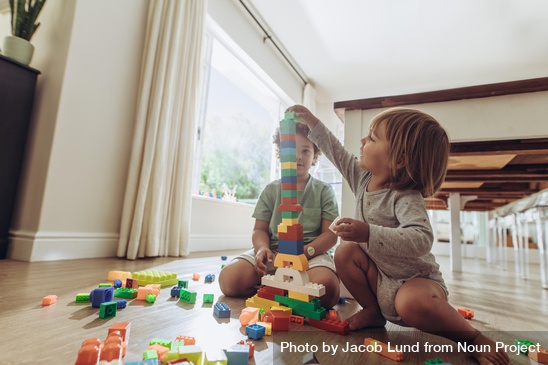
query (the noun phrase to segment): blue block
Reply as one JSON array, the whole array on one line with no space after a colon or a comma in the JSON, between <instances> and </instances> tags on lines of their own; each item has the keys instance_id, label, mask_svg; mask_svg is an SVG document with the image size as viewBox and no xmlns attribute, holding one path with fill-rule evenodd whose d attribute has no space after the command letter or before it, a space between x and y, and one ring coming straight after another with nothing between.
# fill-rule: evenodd
<instances>
[{"instance_id":1,"label":"blue block","mask_svg":"<svg viewBox=\"0 0 548 365\"><path fill-rule=\"evenodd\" d=\"M224 260L222 261L227 260L227 256L223 256L225 255L221 256L221 260Z\"/></svg>"},{"instance_id":2,"label":"blue block","mask_svg":"<svg viewBox=\"0 0 548 365\"><path fill-rule=\"evenodd\" d=\"M180 293L182 288L181 286L176 286L171 289L171 297L175 297L179 298L180 297Z\"/></svg>"},{"instance_id":3,"label":"blue block","mask_svg":"<svg viewBox=\"0 0 548 365\"><path fill-rule=\"evenodd\" d=\"M281 183L285 184L286 183L297 183L297 176L282 176L281 179Z\"/></svg>"},{"instance_id":4,"label":"blue block","mask_svg":"<svg viewBox=\"0 0 548 365\"><path fill-rule=\"evenodd\" d=\"M231 312L230 313L230 308L223 302L219 303L215 303L214 308L214 314L219 318L230 318Z\"/></svg>"},{"instance_id":5,"label":"blue block","mask_svg":"<svg viewBox=\"0 0 548 365\"><path fill-rule=\"evenodd\" d=\"M246 326L246 330L245 334L250 338L254 340L260 340L265 334L265 327L257 324L253 324Z\"/></svg>"},{"instance_id":6,"label":"blue block","mask_svg":"<svg viewBox=\"0 0 548 365\"><path fill-rule=\"evenodd\" d=\"M114 288L118 288L122 287L122 281L118 279L115 279L113 282L113 284Z\"/></svg>"},{"instance_id":7,"label":"blue block","mask_svg":"<svg viewBox=\"0 0 548 365\"><path fill-rule=\"evenodd\" d=\"M291 240L278 240L278 252L281 253L293 255L299 255L304 253L304 245L302 240L295 241Z\"/></svg>"},{"instance_id":8,"label":"blue block","mask_svg":"<svg viewBox=\"0 0 548 365\"><path fill-rule=\"evenodd\" d=\"M127 304L127 301L122 299L123 300L116 300L117 305L117 309L121 309L126 308Z\"/></svg>"},{"instance_id":9,"label":"blue block","mask_svg":"<svg viewBox=\"0 0 548 365\"><path fill-rule=\"evenodd\" d=\"M340 297L338 301L339 304L345 304L346 302L346 298L344 297Z\"/></svg>"},{"instance_id":10,"label":"blue block","mask_svg":"<svg viewBox=\"0 0 548 365\"><path fill-rule=\"evenodd\" d=\"M232 346L228 349L222 350L224 351L228 361L227 360L228 364L233 365L247 365L248 363L249 351L249 347L250 346L246 345L237 344Z\"/></svg>"},{"instance_id":11,"label":"blue block","mask_svg":"<svg viewBox=\"0 0 548 365\"><path fill-rule=\"evenodd\" d=\"M280 144L280 148L287 148L296 149L296 141L293 141L290 140L286 141L281 141Z\"/></svg>"},{"instance_id":12,"label":"blue block","mask_svg":"<svg viewBox=\"0 0 548 365\"><path fill-rule=\"evenodd\" d=\"M111 287L102 287L94 289L90 294L90 303L91 301L93 307L98 308L101 306L101 303L108 302L112 301L112 300L114 296L114 287L110 286Z\"/></svg>"},{"instance_id":13,"label":"blue block","mask_svg":"<svg viewBox=\"0 0 548 365\"><path fill-rule=\"evenodd\" d=\"M213 274L207 274L205 277L205 283L212 283L215 279L215 275Z\"/></svg>"}]
</instances>

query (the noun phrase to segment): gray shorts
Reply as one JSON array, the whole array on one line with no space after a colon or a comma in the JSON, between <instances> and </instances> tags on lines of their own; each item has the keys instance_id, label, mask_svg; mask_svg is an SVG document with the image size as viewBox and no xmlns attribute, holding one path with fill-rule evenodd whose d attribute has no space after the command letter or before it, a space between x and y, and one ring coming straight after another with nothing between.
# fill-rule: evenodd
<instances>
[{"instance_id":1,"label":"gray shorts","mask_svg":"<svg viewBox=\"0 0 548 365\"><path fill-rule=\"evenodd\" d=\"M325 267L330 269L336 273L334 262L328 254L322 254L315 257L309 260L309 269L316 267ZM232 260L238 259L242 259L247 261L255 267L255 253L253 248L241 254ZM271 263L267 263L268 269L268 274L272 274L276 271L276 267Z\"/></svg>"}]
</instances>

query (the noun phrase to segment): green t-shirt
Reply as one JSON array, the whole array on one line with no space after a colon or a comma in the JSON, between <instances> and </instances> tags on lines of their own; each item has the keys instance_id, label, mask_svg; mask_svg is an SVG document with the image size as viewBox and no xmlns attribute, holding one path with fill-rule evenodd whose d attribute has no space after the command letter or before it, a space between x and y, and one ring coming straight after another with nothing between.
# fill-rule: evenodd
<instances>
[{"instance_id":1,"label":"green t-shirt","mask_svg":"<svg viewBox=\"0 0 548 365\"><path fill-rule=\"evenodd\" d=\"M332 221L338 216L338 206L333 188L328 184L310 176L304 191L298 191L298 200L303 209L299 216L299 223L303 225L304 235L303 241L305 245L313 240L322 233L321 227L322 219L326 219ZM277 210L282 201L281 194L281 180L277 180L268 184L261 193L252 216L253 218L269 222L270 246L271 249L277 249L278 245L278 236L277 227L282 221L282 213Z\"/></svg>"}]
</instances>

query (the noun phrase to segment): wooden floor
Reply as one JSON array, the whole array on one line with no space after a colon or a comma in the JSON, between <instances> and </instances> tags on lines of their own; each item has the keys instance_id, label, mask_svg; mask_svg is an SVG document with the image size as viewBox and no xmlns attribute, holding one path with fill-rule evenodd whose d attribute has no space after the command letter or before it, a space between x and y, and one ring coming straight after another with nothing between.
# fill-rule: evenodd
<instances>
[{"instance_id":1,"label":"wooden floor","mask_svg":"<svg viewBox=\"0 0 548 365\"><path fill-rule=\"evenodd\" d=\"M219 253L209 253L182 259L162 258L133 261L117 259L95 259L33 263L0 260L0 365L15 364L73 364L82 340L92 337L105 338L109 327L115 322L131 322L131 332L126 361L139 361L151 338L173 339L179 334L193 336L204 351L226 348L245 337L238 319L241 309L245 306L244 299L222 298L217 281L208 285L202 280L207 273L214 273L217 279L222 262ZM548 291L541 288L537 266L531 265L531 280L516 279L511 264L507 272L486 265L485 261L466 259L463 264L464 272L459 274L448 272L448 257L438 257L450 292L450 303L456 307L466 307L475 310L473 325L497 340L510 344L517 338L538 342L548 347ZM413 348L406 352L404 364L422 364L428 359L439 358L454 365L474 363L471 358L461 352L445 352L424 351L424 344L445 345L452 343L442 338L389 324L383 330L366 330L342 336L318 330L309 326L294 327L288 332L279 332L255 342L255 357L249 364L301 364L303 355L317 345L316 356L321 364L396 364L374 353L361 353L342 352L347 346L362 345L364 338L369 337L399 345L419 345L421 351L415 353ZM199 293L196 305L185 304L171 297L169 289L164 289L154 304L132 301L112 319L100 319L96 307L73 302L77 293L90 291L100 283L105 282L109 270L139 271L147 269L155 269L178 273L180 279L190 279L193 272L201 273L202 278L198 283L190 280L191 288ZM203 293L214 293L216 301L225 301L231 309L231 319L219 319L213 316L212 304L202 304ZM357 310L355 301L349 300L336 308L342 320ZM50 293L58 296L57 304L47 307L41 307L41 298ZM526 356L510 355L513 364L530 364ZM292 346L291 351L287 348L282 351L281 343ZM338 346L333 357L333 346Z\"/></svg>"}]
</instances>

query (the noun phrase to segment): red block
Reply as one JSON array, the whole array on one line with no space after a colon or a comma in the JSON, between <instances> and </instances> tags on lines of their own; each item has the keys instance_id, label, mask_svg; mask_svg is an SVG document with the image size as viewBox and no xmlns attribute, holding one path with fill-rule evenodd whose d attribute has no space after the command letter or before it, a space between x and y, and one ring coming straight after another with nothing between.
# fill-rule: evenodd
<instances>
[{"instance_id":1,"label":"red block","mask_svg":"<svg viewBox=\"0 0 548 365\"><path fill-rule=\"evenodd\" d=\"M349 331L349 325L347 321L341 321L335 318L327 317L321 320L316 320L309 317L309 325L318 328L331 332L343 335L347 334Z\"/></svg>"}]
</instances>

